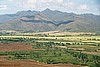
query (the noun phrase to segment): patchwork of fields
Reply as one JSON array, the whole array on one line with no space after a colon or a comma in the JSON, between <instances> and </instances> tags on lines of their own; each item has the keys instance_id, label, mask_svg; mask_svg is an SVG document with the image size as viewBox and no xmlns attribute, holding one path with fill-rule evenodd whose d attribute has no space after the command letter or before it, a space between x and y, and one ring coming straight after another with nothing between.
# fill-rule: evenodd
<instances>
[{"instance_id":1,"label":"patchwork of fields","mask_svg":"<svg viewBox=\"0 0 100 67\"><path fill-rule=\"evenodd\" d=\"M1 67L4 67L5 64L13 65L14 63L19 63L21 64L14 64L16 65L21 65L16 67L23 67L24 64L26 67L58 67L79 67L83 66L94 67L99 67L100 65L100 36L92 36L88 35L84 36L74 35L70 35L72 36L0 36L0 63ZM13 67L15 66L11 66ZM9 64L10 63L12 64Z\"/></svg>"}]
</instances>

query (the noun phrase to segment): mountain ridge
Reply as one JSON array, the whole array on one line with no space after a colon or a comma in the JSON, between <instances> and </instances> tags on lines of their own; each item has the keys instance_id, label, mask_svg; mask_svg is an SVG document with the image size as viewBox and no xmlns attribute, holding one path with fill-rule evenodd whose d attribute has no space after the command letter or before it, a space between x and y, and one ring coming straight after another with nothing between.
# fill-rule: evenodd
<instances>
[{"instance_id":1,"label":"mountain ridge","mask_svg":"<svg viewBox=\"0 0 100 67\"><path fill-rule=\"evenodd\" d=\"M63 12L55 10L56 11L51 10L47 8L48 9L46 9L42 11L30 11L32 10L25 11L21 11L14 14L10 14L0 15L0 30L21 30L26 31L37 32L54 31L58 30L61 31L66 31L81 32L96 32L100 31L100 15L86 14L81 14L79 15L72 13Z\"/></svg>"}]
</instances>

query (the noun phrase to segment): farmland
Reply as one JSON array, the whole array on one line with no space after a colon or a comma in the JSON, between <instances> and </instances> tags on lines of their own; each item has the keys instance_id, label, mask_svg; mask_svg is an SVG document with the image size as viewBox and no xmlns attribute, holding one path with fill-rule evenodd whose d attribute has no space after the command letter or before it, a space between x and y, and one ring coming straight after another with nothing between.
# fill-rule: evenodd
<instances>
[{"instance_id":1,"label":"farmland","mask_svg":"<svg viewBox=\"0 0 100 67\"><path fill-rule=\"evenodd\" d=\"M27 63L29 64L25 65L27 67L32 67L32 65L39 65L37 66L41 65L40 67L62 67L66 66L71 67L73 66L74 67L88 66L89 67L99 67L100 65L100 36L98 35L90 35L92 34L86 35L54 35L50 35L44 34L46 35L12 35L0 36L0 63L13 63L20 62L20 64L18 65L22 65ZM20 67L24 67L23 66L18 66ZM36 66L34 66L34 67L38 67ZM19 64L14 64L17 65Z\"/></svg>"}]
</instances>

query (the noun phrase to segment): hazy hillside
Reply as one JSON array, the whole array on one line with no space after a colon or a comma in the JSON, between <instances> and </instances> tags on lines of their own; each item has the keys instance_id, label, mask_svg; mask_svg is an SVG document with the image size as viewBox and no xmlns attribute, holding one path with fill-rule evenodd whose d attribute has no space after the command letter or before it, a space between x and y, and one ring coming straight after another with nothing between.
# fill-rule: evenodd
<instances>
[{"instance_id":1,"label":"hazy hillside","mask_svg":"<svg viewBox=\"0 0 100 67\"><path fill-rule=\"evenodd\" d=\"M19 31L32 32L50 31L60 30L61 31L77 31L81 32L80 31L86 32L90 31L88 32L96 32L100 31L100 15L86 14L79 15L71 13L62 12L58 11L57 10L53 11L49 9L45 9L45 10L40 12L38 11L32 11L30 10L26 11L22 11L15 13L17 14L12 14L0 15L0 30L15 30Z\"/></svg>"}]
</instances>

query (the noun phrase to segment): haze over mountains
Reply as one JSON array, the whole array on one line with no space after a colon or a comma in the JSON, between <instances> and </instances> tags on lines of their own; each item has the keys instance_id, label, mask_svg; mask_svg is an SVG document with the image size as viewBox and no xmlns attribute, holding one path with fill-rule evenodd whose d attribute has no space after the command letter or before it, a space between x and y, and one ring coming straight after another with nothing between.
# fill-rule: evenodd
<instances>
[{"instance_id":1,"label":"haze over mountains","mask_svg":"<svg viewBox=\"0 0 100 67\"><path fill-rule=\"evenodd\" d=\"M20 11L14 14L10 14L0 15L0 31L5 30L13 30L17 31L32 32L38 32L53 31L59 30L60 31L66 31L81 32L99 32L100 30L100 15L86 14L76 15L78 14L64 12L58 11L57 10L53 11L47 8L48 9L44 9L46 10L39 12L41 11L30 11L32 10L24 11Z\"/></svg>"}]
</instances>

